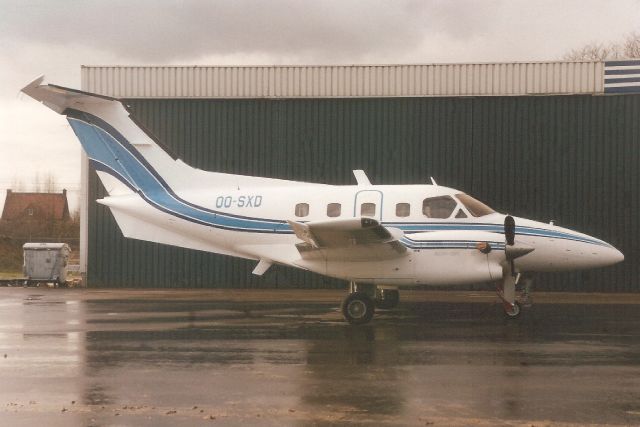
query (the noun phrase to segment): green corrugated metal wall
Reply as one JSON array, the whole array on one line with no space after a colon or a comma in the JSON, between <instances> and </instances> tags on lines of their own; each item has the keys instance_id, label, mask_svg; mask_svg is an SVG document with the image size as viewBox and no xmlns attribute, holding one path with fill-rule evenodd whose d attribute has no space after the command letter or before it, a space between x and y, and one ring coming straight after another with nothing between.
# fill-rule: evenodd
<instances>
[{"instance_id":1,"label":"green corrugated metal wall","mask_svg":"<svg viewBox=\"0 0 640 427\"><path fill-rule=\"evenodd\" d=\"M236 173L338 184L354 183L352 169L364 169L374 183L395 184L427 182L432 175L440 184L464 190L503 212L556 223L602 238L623 250L627 261L615 267L578 273L542 275L535 284L539 290L639 291L640 252L637 240L640 236L638 190L640 163L640 95L618 96L543 96L521 97L349 99L258 100L129 100L137 117L186 162L198 168ZM256 286L329 287L342 286L340 282L292 269L275 268L260 279L251 275L253 263L210 254L124 239L107 209L91 201L89 216L88 286L145 287L252 287ZM105 195L94 173L90 174L90 201Z\"/></svg>"}]
</instances>

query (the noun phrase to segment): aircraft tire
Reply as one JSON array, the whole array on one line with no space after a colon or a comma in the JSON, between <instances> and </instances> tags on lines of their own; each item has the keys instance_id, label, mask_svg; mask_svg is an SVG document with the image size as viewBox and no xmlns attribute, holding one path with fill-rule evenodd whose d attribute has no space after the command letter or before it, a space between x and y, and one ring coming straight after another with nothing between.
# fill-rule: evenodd
<instances>
[{"instance_id":1,"label":"aircraft tire","mask_svg":"<svg viewBox=\"0 0 640 427\"><path fill-rule=\"evenodd\" d=\"M375 302L376 308L381 309L393 309L398 305L399 301L399 291L395 289L383 289L380 293L380 298L376 298Z\"/></svg>"},{"instance_id":2,"label":"aircraft tire","mask_svg":"<svg viewBox=\"0 0 640 427\"><path fill-rule=\"evenodd\" d=\"M510 319L514 319L519 317L521 313L521 306L517 301L513 303L515 304L511 310L505 309L505 316Z\"/></svg>"},{"instance_id":3,"label":"aircraft tire","mask_svg":"<svg viewBox=\"0 0 640 427\"><path fill-rule=\"evenodd\" d=\"M344 317L350 324L359 325L368 323L373 317L375 309L375 304L372 298L363 292L355 292L348 295L344 300L342 304L342 312Z\"/></svg>"}]
</instances>

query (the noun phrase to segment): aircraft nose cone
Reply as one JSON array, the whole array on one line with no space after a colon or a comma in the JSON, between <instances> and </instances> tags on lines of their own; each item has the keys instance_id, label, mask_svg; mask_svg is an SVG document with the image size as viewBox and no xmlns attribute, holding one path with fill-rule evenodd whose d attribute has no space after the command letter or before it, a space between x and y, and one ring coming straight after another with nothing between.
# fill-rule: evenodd
<instances>
[{"instance_id":1,"label":"aircraft nose cone","mask_svg":"<svg viewBox=\"0 0 640 427\"><path fill-rule=\"evenodd\" d=\"M615 248L611 247L612 248L609 248L602 254L603 260L607 265L611 265L616 264L623 261L624 259L624 255L622 252Z\"/></svg>"}]
</instances>

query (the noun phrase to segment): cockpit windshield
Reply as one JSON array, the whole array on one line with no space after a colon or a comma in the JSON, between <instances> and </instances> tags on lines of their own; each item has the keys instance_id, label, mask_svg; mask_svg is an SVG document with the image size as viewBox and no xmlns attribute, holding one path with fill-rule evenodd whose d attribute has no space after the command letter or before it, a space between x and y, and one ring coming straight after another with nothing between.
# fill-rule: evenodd
<instances>
[{"instance_id":1,"label":"cockpit windshield","mask_svg":"<svg viewBox=\"0 0 640 427\"><path fill-rule=\"evenodd\" d=\"M491 214L496 212L494 210L483 203L464 193L459 193L461 194L456 194L456 198L462 203L472 216L479 217Z\"/></svg>"},{"instance_id":2,"label":"cockpit windshield","mask_svg":"<svg viewBox=\"0 0 640 427\"><path fill-rule=\"evenodd\" d=\"M457 203L452 197L448 196L439 196L437 197L432 197L424 199L423 204L422 210L424 215L430 218L438 218L442 219L449 218L452 214L457 205Z\"/></svg>"}]
</instances>

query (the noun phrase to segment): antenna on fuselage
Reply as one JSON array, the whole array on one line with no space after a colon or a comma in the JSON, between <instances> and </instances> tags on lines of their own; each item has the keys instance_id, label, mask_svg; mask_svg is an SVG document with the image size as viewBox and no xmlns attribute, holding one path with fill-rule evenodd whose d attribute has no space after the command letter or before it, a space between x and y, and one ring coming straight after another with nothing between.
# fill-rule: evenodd
<instances>
[{"instance_id":1,"label":"antenna on fuselage","mask_svg":"<svg viewBox=\"0 0 640 427\"><path fill-rule=\"evenodd\" d=\"M356 180L358 186L370 186L372 185L369 179L366 174L363 170L353 170L353 173Z\"/></svg>"},{"instance_id":2,"label":"antenna on fuselage","mask_svg":"<svg viewBox=\"0 0 640 427\"><path fill-rule=\"evenodd\" d=\"M432 177L430 177L430 178L432 185L437 186L438 186L438 185L434 178Z\"/></svg>"}]
</instances>

